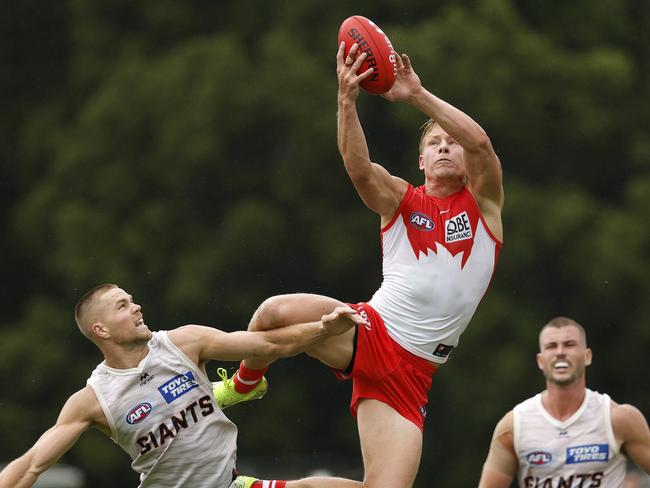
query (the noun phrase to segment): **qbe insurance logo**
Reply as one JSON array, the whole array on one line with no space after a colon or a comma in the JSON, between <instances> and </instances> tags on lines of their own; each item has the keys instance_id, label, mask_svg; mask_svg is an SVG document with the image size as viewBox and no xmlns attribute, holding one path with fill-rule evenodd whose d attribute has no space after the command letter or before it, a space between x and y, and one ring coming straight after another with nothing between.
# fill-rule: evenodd
<instances>
[{"instance_id":1,"label":"qbe insurance logo","mask_svg":"<svg viewBox=\"0 0 650 488\"><path fill-rule=\"evenodd\" d=\"M450 243L473 238L473 233L468 215L466 211L465 211L445 221L445 242Z\"/></svg>"},{"instance_id":2,"label":"qbe insurance logo","mask_svg":"<svg viewBox=\"0 0 650 488\"><path fill-rule=\"evenodd\" d=\"M199 386L195 379L192 371L185 372L187 373L177 375L161 385L158 389L167 403L169 404L191 390Z\"/></svg>"}]
</instances>

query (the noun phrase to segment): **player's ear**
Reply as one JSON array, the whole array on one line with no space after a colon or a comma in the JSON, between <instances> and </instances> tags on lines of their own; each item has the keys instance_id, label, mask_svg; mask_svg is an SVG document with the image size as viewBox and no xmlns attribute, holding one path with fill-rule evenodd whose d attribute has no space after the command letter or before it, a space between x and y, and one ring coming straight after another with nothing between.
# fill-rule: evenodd
<instances>
[{"instance_id":1,"label":"player's ear","mask_svg":"<svg viewBox=\"0 0 650 488\"><path fill-rule=\"evenodd\" d=\"M539 369L543 371L543 366L541 360L541 353L537 353L536 356L536 360L538 368Z\"/></svg>"},{"instance_id":2,"label":"player's ear","mask_svg":"<svg viewBox=\"0 0 650 488\"><path fill-rule=\"evenodd\" d=\"M593 354L591 349L589 348L587 348L585 354L585 365L587 366L591 365L592 361L592 358Z\"/></svg>"},{"instance_id":3,"label":"player's ear","mask_svg":"<svg viewBox=\"0 0 650 488\"><path fill-rule=\"evenodd\" d=\"M424 157L421 153L419 156L419 169L422 170L423 170L425 165L424 161Z\"/></svg>"},{"instance_id":4,"label":"player's ear","mask_svg":"<svg viewBox=\"0 0 650 488\"><path fill-rule=\"evenodd\" d=\"M111 336L107 328L100 322L96 322L91 325L91 331L94 336L104 339L105 339Z\"/></svg>"}]
</instances>

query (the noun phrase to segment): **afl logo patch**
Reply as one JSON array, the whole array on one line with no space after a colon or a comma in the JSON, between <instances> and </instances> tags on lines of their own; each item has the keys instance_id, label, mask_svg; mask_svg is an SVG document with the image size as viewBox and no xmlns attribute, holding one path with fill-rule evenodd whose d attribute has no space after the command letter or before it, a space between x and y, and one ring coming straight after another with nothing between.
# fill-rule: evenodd
<instances>
[{"instance_id":1,"label":"afl logo patch","mask_svg":"<svg viewBox=\"0 0 650 488\"><path fill-rule=\"evenodd\" d=\"M417 229L423 231L428 232L433 230L435 225L432 219L426 215L418 212L414 212L410 215L409 220L410 224Z\"/></svg>"},{"instance_id":2,"label":"afl logo patch","mask_svg":"<svg viewBox=\"0 0 650 488\"><path fill-rule=\"evenodd\" d=\"M537 466L545 465L551 462L553 456L549 452L541 451L536 451L527 455L527 459L529 464Z\"/></svg>"},{"instance_id":3,"label":"afl logo patch","mask_svg":"<svg viewBox=\"0 0 650 488\"><path fill-rule=\"evenodd\" d=\"M128 412L126 416L126 420L128 424L133 425L137 424L143 421L150 413L152 409L152 405L148 402L144 402L139 404L134 407Z\"/></svg>"}]
</instances>

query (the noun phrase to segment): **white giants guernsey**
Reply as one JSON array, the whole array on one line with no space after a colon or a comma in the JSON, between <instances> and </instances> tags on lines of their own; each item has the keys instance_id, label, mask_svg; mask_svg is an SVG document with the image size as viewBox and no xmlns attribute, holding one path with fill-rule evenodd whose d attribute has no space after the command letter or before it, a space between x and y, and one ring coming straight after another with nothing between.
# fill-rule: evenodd
<instances>
[{"instance_id":1,"label":"white giants guernsey","mask_svg":"<svg viewBox=\"0 0 650 488\"><path fill-rule=\"evenodd\" d=\"M123 370L111 368L102 363L93 371L88 383L94 390L110 426L112 439L132 458L132 467L140 476L140 487L175 488L185 487L200 488L226 488L231 484L236 461L236 426L226 418L215 402L210 381L191 360L172 343L165 331L155 332L148 344L149 352L136 368Z\"/></svg>"},{"instance_id":2,"label":"white giants guernsey","mask_svg":"<svg viewBox=\"0 0 650 488\"><path fill-rule=\"evenodd\" d=\"M626 459L615 439L611 422L611 397L587 389L583 404L573 416L564 421L559 421L554 418L544 409L540 393L513 408L513 435L514 447L518 460L518 478L519 486L525 488L617 488L622 487L626 472Z\"/></svg>"},{"instance_id":3,"label":"white giants guernsey","mask_svg":"<svg viewBox=\"0 0 650 488\"><path fill-rule=\"evenodd\" d=\"M437 198L426 194L424 186L413 188L410 184L398 210L389 224L382 229L383 271L383 283L368 303L381 315L390 337L411 353L430 361L444 363L465 329L487 289L495 268L501 245L487 227L476 201L467 188L445 198Z\"/></svg>"}]
</instances>

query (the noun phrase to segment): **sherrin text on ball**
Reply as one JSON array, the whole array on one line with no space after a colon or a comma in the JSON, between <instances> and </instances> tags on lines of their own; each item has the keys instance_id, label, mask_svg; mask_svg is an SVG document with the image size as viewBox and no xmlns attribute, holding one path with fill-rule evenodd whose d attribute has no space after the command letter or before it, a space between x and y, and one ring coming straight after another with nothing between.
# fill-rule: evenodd
<instances>
[{"instance_id":1,"label":"sherrin text on ball","mask_svg":"<svg viewBox=\"0 0 650 488\"><path fill-rule=\"evenodd\" d=\"M362 73L371 68L374 70L372 74L360 83L361 87L371 94L382 94L388 92L394 84L397 70L397 55L393 48L392 43L386 35L375 23L363 16L357 15L348 18L341 24L338 37L338 43L345 42L345 57L354 43L358 45L358 55L365 52L367 56L356 73Z\"/></svg>"}]
</instances>

